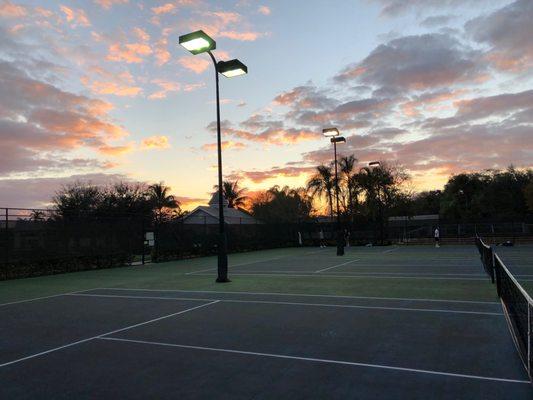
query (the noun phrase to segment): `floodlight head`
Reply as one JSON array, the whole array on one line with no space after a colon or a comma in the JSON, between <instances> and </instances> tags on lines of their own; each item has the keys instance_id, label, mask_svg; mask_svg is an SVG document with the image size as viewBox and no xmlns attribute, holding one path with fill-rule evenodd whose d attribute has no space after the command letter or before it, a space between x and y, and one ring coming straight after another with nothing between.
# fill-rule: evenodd
<instances>
[{"instance_id":1,"label":"floodlight head","mask_svg":"<svg viewBox=\"0 0 533 400\"><path fill-rule=\"evenodd\" d=\"M181 45L194 55L216 49L216 42L202 30L199 30L179 37L179 44Z\"/></svg>"},{"instance_id":2,"label":"floodlight head","mask_svg":"<svg viewBox=\"0 0 533 400\"><path fill-rule=\"evenodd\" d=\"M329 137L331 137L338 136L340 133L338 129L334 127L330 128L326 128L322 130L324 136Z\"/></svg>"},{"instance_id":3,"label":"floodlight head","mask_svg":"<svg viewBox=\"0 0 533 400\"><path fill-rule=\"evenodd\" d=\"M336 137L331 137L330 141L333 143L346 143L346 139L344 137L340 136Z\"/></svg>"},{"instance_id":4,"label":"floodlight head","mask_svg":"<svg viewBox=\"0 0 533 400\"><path fill-rule=\"evenodd\" d=\"M370 166L379 166L381 165L379 161L372 161L374 162L370 162L369 165Z\"/></svg>"},{"instance_id":5,"label":"floodlight head","mask_svg":"<svg viewBox=\"0 0 533 400\"><path fill-rule=\"evenodd\" d=\"M225 76L229 78L241 75L247 74L248 70L247 66L245 65L237 59L226 61L218 61L217 68L218 72Z\"/></svg>"}]
</instances>

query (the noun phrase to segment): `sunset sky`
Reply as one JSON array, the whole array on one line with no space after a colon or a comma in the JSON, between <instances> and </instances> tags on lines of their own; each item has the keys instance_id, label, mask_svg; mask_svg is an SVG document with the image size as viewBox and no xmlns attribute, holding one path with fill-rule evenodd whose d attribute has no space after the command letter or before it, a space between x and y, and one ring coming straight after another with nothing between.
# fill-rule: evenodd
<instances>
[{"instance_id":1,"label":"sunset sky","mask_svg":"<svg viewBox=\"0 0 533 400\"><path fill-rule=\"evenodd\" d=\"M279 185L302 186L317 163L329 162L333 152L321 133L322 127L337 126L347 140L340 153L356 155L361 165L377 159L403 165L412 176L412 186L418 190L440 188L451 174L478 169L533 166L533 0L344 0L212 1L202 0L150 1L116 0L12 1L0 0L0 207L45 207L60 185L79 180L100 184L117 181L166 182L186 209L205 202L216 181L214 70L207 55L192 56L178 45L178 36L201 28L216 39L218 59L238 58L248 66L250 74L232 79L221 78L221 87L225 176L253 190Z\"/></svg>"}]
</instances>

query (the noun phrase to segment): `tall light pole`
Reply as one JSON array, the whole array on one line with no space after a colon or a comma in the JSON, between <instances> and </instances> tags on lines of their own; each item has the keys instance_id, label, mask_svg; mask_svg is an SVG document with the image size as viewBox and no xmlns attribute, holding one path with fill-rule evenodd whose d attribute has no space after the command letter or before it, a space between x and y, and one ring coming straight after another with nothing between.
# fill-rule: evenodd
<instances>
[{"instance_id":1,"label":"tall light pole","mask_svg":"<svg viewBox=\"0 0 533 400\"><path fill-rule=\"evenodd\" d=\"M344 256L344 235L341 226L340 214L339 197L338 173L337 162L337 143L345 143L346 139L338 134L340 134L337 128L327 128L323 130L323 135L330 138L331 143L333 143L334 147L334 157L335 179L336 204L337 214L337 256Z\"/></svg>"},{"instance_id":2,"label":"tall light pole","mask_svg":"<svg viewBox=\"0 0 533 400\"><path fill-rule=\"evenodd\" d=\"M216 42L203 31L199 30L179 37L179 44L181 45L194 55L200 54L206 52L208 53L215 67L216 97L217 123L217 144L218 166L218 191L219 213L219 230L218 253L218 273L216 282L229 282L228 275L227 242L225 230L224 212L222 161L221 130L220 105L219 90L219 73L229 78L245 74L249 71L243 63L236 59L228 61L217 61L211 50L216 49Z\"/></svg>"},{"instance_id":3,"label":"tall light pole","mask_svg":"<svg viewBox=\"0 0 533 400\"><path fill-rule=\"evenodd\" d=\"M380 225L380 242L382 246L384 242L384 236L383 217L383 213L382 204L380 196L380 191L379 182L377 186L378 205ZM378 161L374 161L369 163L369 167L374 167L378 168L381 167L381 163Z\"/></svg>"}]
</instances>

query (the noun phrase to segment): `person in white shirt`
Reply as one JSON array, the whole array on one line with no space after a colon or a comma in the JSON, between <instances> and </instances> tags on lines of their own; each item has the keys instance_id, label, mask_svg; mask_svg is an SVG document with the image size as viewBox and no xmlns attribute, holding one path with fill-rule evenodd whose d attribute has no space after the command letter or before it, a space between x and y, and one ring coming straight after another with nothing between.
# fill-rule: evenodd
<instances>
[{"instance_id":1,"label":"person in white shirt","mask_svg":"<svg viewBox=\"0 0 533 400\"><path fill-rule=\"evenodd\" d=\"M434 232L435 246L436 248L440 247L439 243L440 235L439 228L437 227Z\"/></svg>"},{"instance_id":2,"label":"person in white shirt","mask_svg":"<svg viewBox=\"0 0 533 400\"><path fill-rule=\"evenodd\" d=\"M320 248L324 248L326 247L324 237L324 233L322 229L321 229L319 233L320 244Z\"/></svg>"}]
</instances>

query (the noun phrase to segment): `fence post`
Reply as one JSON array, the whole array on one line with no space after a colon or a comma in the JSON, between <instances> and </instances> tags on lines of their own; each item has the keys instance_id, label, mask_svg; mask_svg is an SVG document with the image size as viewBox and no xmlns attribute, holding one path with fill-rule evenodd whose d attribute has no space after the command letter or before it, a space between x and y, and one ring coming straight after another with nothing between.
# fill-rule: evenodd
<instances>
[{"instance_id":1,"label":"fence post","mask_svg":"<svg viewBox=\"0 0 533 400\"><path fill-rule=\"evenodd\" d=\"M9 260L9 245L10 247L9 238L9 229L8 225L9 217L9 209L5 207L5 263L6 269L7 271Z\"/></svg>"},{"instance_id":2,"label":"fence post","mask_svg":"<svg viewBox=\"0 0 533 400\"><path fill-rule=\"evenodd\" d=\"M531 327L531 308L532 308L531 304L528 304L528 325L527 342L528 340L527 347L527 358L528 356L527 365L528 374L531 380L532 375L531 368L531 349L532 341L531 334L532 336Z\"/></svg>"}]
</instances>

